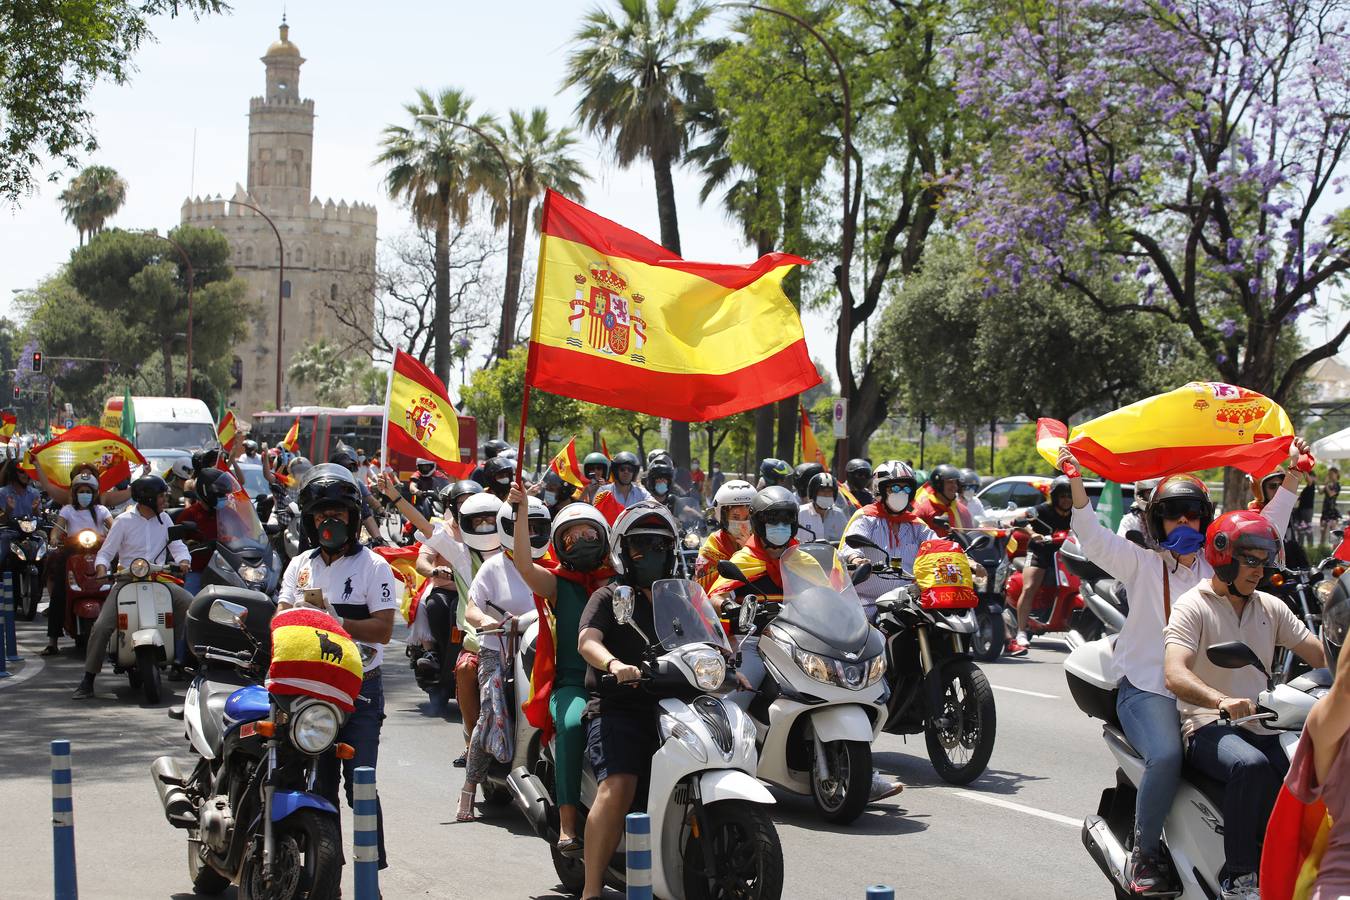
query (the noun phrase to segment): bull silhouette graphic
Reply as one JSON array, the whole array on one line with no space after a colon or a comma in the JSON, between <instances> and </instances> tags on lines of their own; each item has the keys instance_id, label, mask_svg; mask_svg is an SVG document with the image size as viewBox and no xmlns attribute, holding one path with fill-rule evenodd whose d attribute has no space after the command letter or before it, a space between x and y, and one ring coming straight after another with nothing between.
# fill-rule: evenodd
<instances>
[{"instance_id":1,"label":"bull silhouette graphic","mask_svg":"<svg viewBox=\"0 0 1350 900\"><path fill-rule=\"evenodd\" d=\"M329 639L329 635L321 631L316 630L315 633L319 639L320 658L321 662L330 659L335 663L340 664L342 663L344 652L341 645Z\"/></svg>"}]
</instances>

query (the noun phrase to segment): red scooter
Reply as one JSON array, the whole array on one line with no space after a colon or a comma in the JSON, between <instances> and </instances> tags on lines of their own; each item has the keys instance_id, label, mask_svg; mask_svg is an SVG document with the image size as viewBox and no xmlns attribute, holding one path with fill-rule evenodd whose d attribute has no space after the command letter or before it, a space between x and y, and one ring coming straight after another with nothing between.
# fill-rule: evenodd
<instances>
[{"instance_id":1,"label":"red scooter","mask_svg":"<svg viewBox=\"0 0 1350 900\"><path fill-rule=\"evenodd\" d=\"M1028 638L1054 633L1069 633L1078 621L1075 614L1086 606L1079 592L1080 579L1065 568L1060 558L1059 550L1072 534L1066 530L1042 535L1055 548L1054 566L1044 579L1036 595L1026 625ZM1033 530L1039 534L1044 527L1032 516L1023 516L1014 522L1018 527L1013 533L1017 541L1014 551L1006 556L997 576L1001 582L1004 599L1004 618L1008 635L1015 634L1017 630L1017 604L1022 595L1024 567Z\"/></svg>"},{"instance_id":2,"label":"red scooter","mask_svg":"<svg viewBox=\"0 0 1350 900\"><path fill-rule=\"evenodd\" d=\"M78 650L84 651L88 637L112 587L110 580L95 578L95 556L104 539L93 530L86 529L66 537L64 549L66 553L65 564L59 576L65 578L66 596L64 626L65 633L73 639Z\"/></svg>"}]
</instances>

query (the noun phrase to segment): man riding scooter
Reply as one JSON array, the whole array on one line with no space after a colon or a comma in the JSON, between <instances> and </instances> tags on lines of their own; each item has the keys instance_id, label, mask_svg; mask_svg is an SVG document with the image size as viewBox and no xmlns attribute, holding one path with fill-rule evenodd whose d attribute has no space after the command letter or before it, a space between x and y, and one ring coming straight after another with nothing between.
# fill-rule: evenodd
<instances>
[{"instance_id":1,"label":"man riding scooter","mask_svg":"<svg viewBox=\"0 0 1350 900\"><path fill-rule=\"evenodd\" d=\"M1055 566L1055 550L1045 535L1033 531L1027 551L1027 563L1023 573L1023 589L1017 605L1017 628L1015 636L1008 641L1007 651L1010 656L1024 656L1028 654L1029 642L1026 630L1028 618L1047 573L1054 578ZM1048 501L1040 503L1034 508L1035 518L1052 532L1066 532L1071 530L1073 502L1071 486L1068 478L1061 474L1052 481Z\"/></svg>"}]
</instances>

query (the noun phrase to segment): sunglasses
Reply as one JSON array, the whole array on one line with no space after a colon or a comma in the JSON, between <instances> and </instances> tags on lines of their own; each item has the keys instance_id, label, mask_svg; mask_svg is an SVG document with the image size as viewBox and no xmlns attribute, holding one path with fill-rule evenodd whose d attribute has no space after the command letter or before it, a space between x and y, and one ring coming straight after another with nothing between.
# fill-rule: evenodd
<instances>
[{"instance_id":1,"label":"sunglasses","mask_svg":"<svg viewBox=\"0 0 1350 900\"><path fill-rule=\"evenodd\" d=\"M496 518L495 514L487 513L468 517L464 522L462 527L471 533L476 534L489 534L495 532L497 528Z\"/></svg>"},{"instance_id":2,"label":"sunglasses","mask_svg":"<svg viewBox=\"0 0 1350 900\"><path fill-rule=\"evenodd\" d=\"M1238 553L1233 556L1237 562L1244 567L1265 569L1271 560L1267 558L1258 557L1243 553Z\"/></svg>"},{"instance_id":3,"label":"sunglasses","mask_svg":"<svg viewBox=\"0 0 1350 900\"><path fill-rule=\"evenodd\" d=\"M900 484L891 484L886 488L886 492L892 494L911 493L911 489L908 485Z\"/></svg>"},{"instance_id":4,"label":"sunglasses","mask_svg":"<svg viewBox=\"0 0 1350 900\"><path fill-rule=\"evenodd\" d=\"M1172 521L1184 519L1195 521L1200 521L1204 518L1205 506L1201 502L1189 499L1169 499L1162 501L1161 512L1163 519Z\"/></svg>"},{"instance_id":5,"label":"sunglasses","mask_svg":"<svg viewBox=\"0 0 1350 900\"><path fill-rule=\"evenodd\" d=\"M651 534L639 534L627 538L627 543L630 549L640 554L669 552L674 546L674 540L668 536Z\"/></svg>"}]
</instances>

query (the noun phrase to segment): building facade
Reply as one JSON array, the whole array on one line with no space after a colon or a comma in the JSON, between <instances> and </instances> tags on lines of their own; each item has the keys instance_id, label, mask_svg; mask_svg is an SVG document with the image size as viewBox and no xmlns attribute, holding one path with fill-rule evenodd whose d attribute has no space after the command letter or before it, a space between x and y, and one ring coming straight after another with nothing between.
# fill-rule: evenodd
<instances>
[{"instance_id":1,"label":"building facade","mask_svg":"<svg viewBox=\"0 0 1350 900\"><path fill-rule=\"evenodd\" d=\"M342 346L369 344L372 326L377 223L373 205L320 199L310 193L314 143L314 100L300 98L299 75L304 59L290 37L284 19L278 37L261 59L265 68L265 96L251 98L249 110L247 185L237 185L231 197L188 198L182 206L181 223L220 231L230 241L236 273L245 279L257 311L235 353L229 402L245 420L257 411L314 402L310 387L293 384L285 375L293 356L308 344L321 340ZM282 376L278 398L278 370Z\"/></svg>"}]
</instances>

